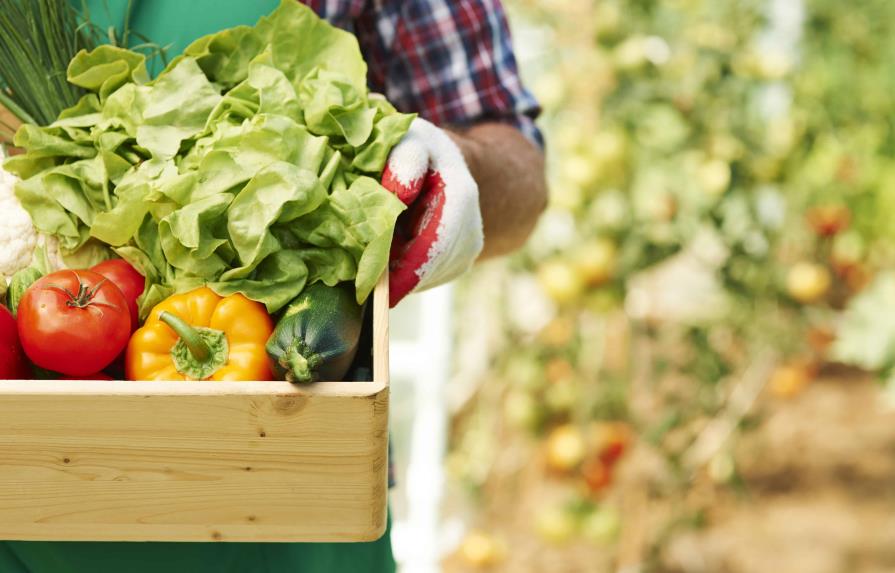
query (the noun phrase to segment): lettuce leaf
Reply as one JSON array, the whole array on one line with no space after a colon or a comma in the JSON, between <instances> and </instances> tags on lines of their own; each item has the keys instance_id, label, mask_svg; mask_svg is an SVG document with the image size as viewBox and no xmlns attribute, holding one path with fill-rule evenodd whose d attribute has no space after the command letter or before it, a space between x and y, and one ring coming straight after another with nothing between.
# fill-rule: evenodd
<instances>
[{"instance_id":1,"label":"lettuce leaf","mask_svg":"<svg viewBox=\"0 0 895 573\"><path fill-rule=\"evenodd\" d=\"M312 282L355 281L358 302L367 298L387 265L394 224L404 205L377 182L389 152L405 134L414 116L400 113L366 88L366 66L354 36L329 25L300 3L287 0L255 26L241 26L197 39L156 78L150 80L142 54L107 46L77 54L68 68L68 80L89 92L49 127L23 125L14 141L27 153L8 160L4 167L22 177L15 192L41 231L58 237L64 252L74 253L86 245L113 250L147 277L147 287L139 302L142 316L169 294L205 284L222 295L240 292L276 312Z\"/></svg>"},{"instance_id":2,"label":"lettuce leaf","mask_svg":"<svg viewBox=\"0 0 895 573\"><path fill-rule=\"evenodd\" d=\"M89 52L82 50L73 58L68 67L67 78L70 83L96 93L101 101L105 99L108 95L127 82L145 83L149 80L145 63L145 57L141 54L109 45L103 45ZM74 107L82 106L83 100ZM61 115L65 117L67 112L63 111Z\"/></svg>"}]
</instances>

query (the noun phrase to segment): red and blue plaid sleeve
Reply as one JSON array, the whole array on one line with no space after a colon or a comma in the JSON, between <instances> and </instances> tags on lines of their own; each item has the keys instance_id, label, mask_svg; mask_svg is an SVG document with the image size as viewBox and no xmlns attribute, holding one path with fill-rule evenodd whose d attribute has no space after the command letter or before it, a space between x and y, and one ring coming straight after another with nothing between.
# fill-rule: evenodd
<instances>
[{"instance_id":1,"label":"red and blue plaid sleeve","mask_svg":"<svg viewBox=\"0 0 895 573\"><path fill-rule=\"evenodd\" d=\"M537 101L521 82L505 12L499 0L306 0L307 4L336 25L351 30L357 35L369 67L369 81L372 89L383 93L402 111L415 112L436 124L444 126L466 126L485 121L499 121L514 125L541 147L544 141L534 121L540 111Z\"/></svg>"}]
</instances>

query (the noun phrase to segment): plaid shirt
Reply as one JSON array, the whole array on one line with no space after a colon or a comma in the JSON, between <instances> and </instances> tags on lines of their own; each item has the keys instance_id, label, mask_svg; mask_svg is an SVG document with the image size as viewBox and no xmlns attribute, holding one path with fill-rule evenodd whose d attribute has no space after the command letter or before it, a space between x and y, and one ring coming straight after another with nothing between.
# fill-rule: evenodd
<instances>
[{"instance_id":1,"label":"plaid shirt","mask_svg":"<svg viewBox=\"0 0 895 573\"><path fill-rule=\"evenodd\" d=\"M382 93L401 111L414 112L438 125L466 126L484 121L498 121L512 124L538 145L543 146L542 136L534 122L540 110L536 100L522 85L512 47L509 28L500 0L301 0L329 22L356 34L369 68L368 80L372 90Z\"/></svg>"}]
</instances>

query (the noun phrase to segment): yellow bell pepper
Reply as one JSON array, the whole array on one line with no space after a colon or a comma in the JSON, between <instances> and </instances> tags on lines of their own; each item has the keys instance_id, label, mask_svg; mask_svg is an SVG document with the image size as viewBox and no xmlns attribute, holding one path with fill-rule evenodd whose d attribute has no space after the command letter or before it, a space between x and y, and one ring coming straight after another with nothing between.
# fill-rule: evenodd
<instances>
[{"instance_id":1,"label":"yellow bell pepper","mask_svg":"<svg viewBox=\"0 0 895 573\"><path fill-rule=\"evenodd\" d=\"M126 375L129 380L204 380L228 381L272 380L272 373L265 347L274 325L264 306L239 294L221 297L208 288L204 287L185 293L171 296L154 307L144 325L131 336L126 353Z\"/></svg>"}]
</instances>

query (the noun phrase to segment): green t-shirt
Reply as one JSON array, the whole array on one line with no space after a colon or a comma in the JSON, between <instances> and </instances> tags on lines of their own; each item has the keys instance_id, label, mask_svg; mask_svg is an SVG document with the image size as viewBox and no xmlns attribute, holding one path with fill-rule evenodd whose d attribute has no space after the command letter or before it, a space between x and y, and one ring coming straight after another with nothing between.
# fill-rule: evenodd
<instances>
[{"instance_id":1,"label":"green t-shirt","mask_svg":"<svg viewBox=\"0 0 895 573\"><path fill-rule=\"evenodd\" d=\"M179 54L192 42L202 36L239 25L254 25L259 18L272 12L280 4L279 0L131 0L130 30L134 33L129 36L130 47L147 42L166 48L166 55L169 60ZM114 27L120 37L124 29L128 1L124 0L85 0L91 22L102 30ZM161 62L157 59L149 63L152 71L161 71ZM69 0L80 10L83 0Z\"/></svg>"}]
</instances>

